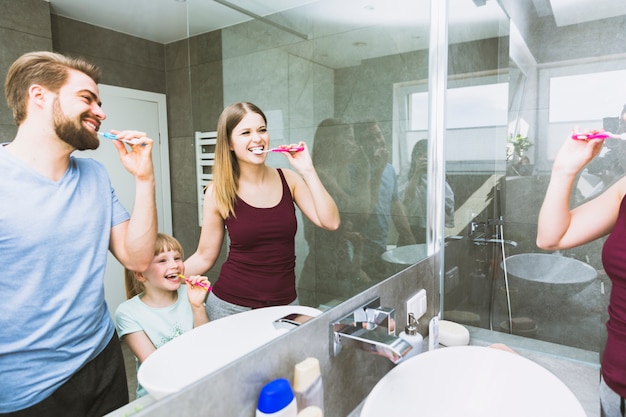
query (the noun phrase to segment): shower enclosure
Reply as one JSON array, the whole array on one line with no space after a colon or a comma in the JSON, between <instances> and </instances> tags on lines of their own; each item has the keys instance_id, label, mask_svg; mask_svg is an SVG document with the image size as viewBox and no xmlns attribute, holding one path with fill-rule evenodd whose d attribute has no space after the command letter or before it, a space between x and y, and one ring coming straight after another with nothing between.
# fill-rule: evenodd
<instances>
[{"instance_id":1,"label":"shower enclosure","mask_svg":"<svg viewBox=\"0 0 626 417\"><path fill-rule=\"evenodd\" d=\"M549 180L554 156L573 128L592 129L614 129L624 122L618 118L626 100L626 46L616 37L626 20L624 3L608 1L599 9L593 1L572 3L545 0L526 2L489 0L473 3L485 13L501 13L499 37L477 43L451 44L449 50L446 125L446 178L455 194L455 226L446 227L443 297L444 318L499 331L597 352L602 350L610 283L603 271L600 257L603 239L569 250L543 257L518 256L517 274L526 275L525 279L512 275L505 260L515 255L545 253L536 246L537 217ZM572 204L576 205L594 196L624 174L623 143L606 143L604 150L582 173L575 188ZM566 275L578 283L544 283L560 263L570 267ZM481 26L463 22L467 39L483 30ZM450 0L450 21L454 22L455 4L465 0Z\"/></svg>"}]
</instances>

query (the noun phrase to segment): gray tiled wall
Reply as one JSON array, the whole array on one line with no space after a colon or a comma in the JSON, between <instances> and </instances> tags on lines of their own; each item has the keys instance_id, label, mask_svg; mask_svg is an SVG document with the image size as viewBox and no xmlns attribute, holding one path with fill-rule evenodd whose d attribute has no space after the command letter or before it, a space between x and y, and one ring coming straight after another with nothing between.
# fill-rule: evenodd
<instances>
[{"instance_id":1,"label":"gray tiled wall","mask_svg":"<svg viewBox=\"0 0 626 417\"><path fill-rule=\"evenodd\" d=\"M19 1L9 0L0 0L0 72L4 85L4 78L12 62L25 52L33 50L52 50L52 39L49 3L39 0L23 0ZM0 102L0 142L5 142L13 139L17 131L12 115L7 105L3 93L3 98Z\"/></svg>"}]
</instances>

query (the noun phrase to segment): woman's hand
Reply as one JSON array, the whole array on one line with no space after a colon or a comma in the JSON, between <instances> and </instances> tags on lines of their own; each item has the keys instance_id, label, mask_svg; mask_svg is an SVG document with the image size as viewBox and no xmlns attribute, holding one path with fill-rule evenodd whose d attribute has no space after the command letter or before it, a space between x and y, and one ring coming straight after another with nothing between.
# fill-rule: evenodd
<instances>
[{"instance_id":1,"label":"woman's hand","mask_svg":"<svg viewBox=\"0 0 626 417\"><path fill-rule=\"evenodd\" d=\"M301 141L297 144L281 145L280 148L303 148L303 150L294 152L281 152L288 160L290 164L301 176L305 176L312 171L314 171L314 168L311 156L307 145L305 141Z\"/></svg>"},{"instance_id":2,"label":"woman's hand","mask_svg":"<svg viewBox=\"0 0 626 417\"><path fill-rule=\"evenodd\" d=\"M603 139L577 140L568 138L561 147L555 158L553 169L553 173L569 175L575 175L582 170L585 165L587 164L601 151L604 141Z\"/></svg>"}]
</instances>

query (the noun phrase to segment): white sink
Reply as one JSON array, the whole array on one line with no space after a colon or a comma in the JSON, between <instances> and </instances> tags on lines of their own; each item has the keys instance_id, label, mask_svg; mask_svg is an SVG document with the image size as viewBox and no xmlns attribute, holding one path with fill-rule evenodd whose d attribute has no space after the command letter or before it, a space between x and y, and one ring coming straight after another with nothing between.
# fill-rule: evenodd
<instances>
[{"instance_id":1,"label":"white sink","mask_svg":"<svg viewBox=\"0 0 626 417\"><path fill-rule=\"evenodd\" d=\"M510 256L506 258L506 265L508 276L514 280L518 279L523 280L528 284L535 284L537 290L541 290L541 286L549 286L553 288L560 287L569 287L575 291L580 291L591 283L598 275L596 270L590 265L581 261L561 255L540 253L524 253Z\"/></svg>"},{"instance_id":2,"label":"white sink","mask_svg":"<svg viewBox=\"0 0 626 417\"><path fill-rule=\"evenodd\" d=\"M413 244L411 245L401 246L387 250L380 257L385 261L393 264L402 265L413 265L426 258L427 258L427 244Z\"/></svg>"},{"instance_id":3,"label":"white sink","mask_svg":"<svg viewBox=\"0 0 626 417\"><path fill-rule=\"evenodd\" d=\"M566 385L554 375L536 363L517 354L493 348L474 346L459 346L442 348L415 356L397 366L378 382L364 402L360 417L402 416L449 417L552 417L557 416L586 417L583 407Z\"/></svg>"},{"instance_id":4,"label":"white sink","mask_svg":"<svg viewBox=\"0 0 626 417\"><path fill-rule=\"evenodd\" d=\"M192 330L172 340L151 354L139 368L137 376L138 381L151 395L157 399L178 391L214 371L226 365L279 336L285 333L296 326L287 324L275 326L274 321L291 314L299 314L314 317L322 313L319 309L303 306L277 306L252 310L213 321Z\"/></svg>"}]
</instances>

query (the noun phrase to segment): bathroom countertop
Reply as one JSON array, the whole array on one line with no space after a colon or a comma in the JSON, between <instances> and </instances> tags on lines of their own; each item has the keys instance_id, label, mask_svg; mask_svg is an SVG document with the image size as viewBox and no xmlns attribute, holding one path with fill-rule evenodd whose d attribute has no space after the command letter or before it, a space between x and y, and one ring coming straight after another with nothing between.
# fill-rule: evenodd
<instances>
[{"instance_id":1,"label":"bathroom countertop","mask_svg":"<svg viewBox=\"0 0 626 417\"><path fill-rule=\"evenodd\" d=\"M525 357L539 364L554 374L566 384L579 400L588 417L600 417L599 396L600 366L598 353L537 340L473 327L466 326L470 332L470 345L481 346L487 346L494 343L503 343ZM364 400L346 417L359 417L365 400ZM424 344L427 346L427 337Z\"/></svg>"}]
</instances>

